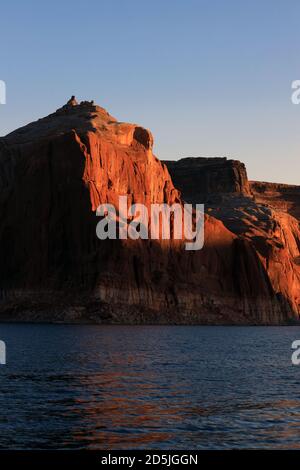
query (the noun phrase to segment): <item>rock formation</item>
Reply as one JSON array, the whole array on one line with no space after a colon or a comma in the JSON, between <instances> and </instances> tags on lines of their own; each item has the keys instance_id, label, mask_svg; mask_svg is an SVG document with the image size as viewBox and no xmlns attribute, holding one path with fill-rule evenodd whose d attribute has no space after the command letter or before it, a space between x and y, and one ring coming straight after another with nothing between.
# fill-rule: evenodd
<instances>
[{"instance_id":1,"label":"rock formation","mask_svg":"<svg viewBox=\"0 0 300 470\"><path fill-rule=\"evenodd\" d=\"M0 140L0 319L11 320L129 323L278 324L298 318L298 257L299 235L298 222L290 216L255 203L243 164L228 160L186 159L180 163L168 163L172 179L166 165L158 160L152 153L153 138L150 131L138 125L119 122L100 107L86 101L78 104L73 96L70 102L52 114L13 132ZM205 245L203 250L190 252L185 250L183 240L98 240L95 231L98 220L95 211L100 202L116 204L119 195L127 195L130 203L182 203L180 189L185 197L199 203L220 198L229 201L226 209L214 202L205 218ZM239 201L251 201L251 206L234 206Z\"/></svg>"},{"instance_id":2,"label":"rock formation","mask_svg":"<svg viewBox=\"0 0 300 470\"><path fill-rule=\"evenodd\" d=\"M267 205L280 210L288 213L296 218L300 221L300 186L284 184L262 182L250 181L250 188L256 202Z\"/></svg>"},{"instance_id":3,"label":"rock formation","mask_svg":"<svg viewBox=\"0 0 300 470\"><path fill-rule=\"evenodd\" d=\"M265 271L273 291L280 302L287 304L297 317L300 310L300 232L299 221L294 217L299 217L299 210L296 203L300 195L298 187L286 185L279 185L270 183L248 182L244 166L239 162L222 158L213 159L213 175L219 175L220 185L217 181L211 193L208 189L206 171L199 177L198 173L202 173L202 159L194 158L195 162L190 163L191 159L184 159L177 162L166 162L173 180L178 188L182 190L182 197L189 202L196 203L201 193L206 203L206 209L209 214L222 221L225 226L241 240L246 240L255 251ZM190 186L186 187L186 170L181 170L187 166L194 169L189 172ZM236 183L229 177L227 184L223 184L224 174L236 176Z\"/></svg>"},{"instance_id":4,"label":"rock formation","mask_svg":"<svg viewBox=\"0 0 300 470\"><path fill-rule=\"evenodd\" d=\"M176 187L179 187L184 194L185 198L205 202L215 195L219 196L224 193L244 195L250 195L250 189L245 166L243 163L235 160L227 160L227 158L199 158L184 158L177 161L165 161L172 176L173 181Z\"/></svg>"}]
</instances>

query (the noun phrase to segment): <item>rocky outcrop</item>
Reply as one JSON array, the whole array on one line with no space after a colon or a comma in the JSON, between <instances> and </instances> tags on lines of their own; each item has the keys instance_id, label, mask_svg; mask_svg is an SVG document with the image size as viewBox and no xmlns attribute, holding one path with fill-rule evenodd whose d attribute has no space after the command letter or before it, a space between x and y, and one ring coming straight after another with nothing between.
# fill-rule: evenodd
<instances>
[{"instance_id":1,"label":"rocky outcrop","mask_svg":"<svg viewBox=\"0 0 300 470\"><path fill-rule=\"evenodd\" d=\"M281 211L286 212L300 220L300 186L284 184L263 182L250 181L250 185L251 191L254 197L256 202L261 204L265 204Z\"/></svg>"},{"instance_id":2,"label":"rocky outcrop","mask_svg":"<svg viewBox=\"0 0 300 470\"><path fill-rule=\"evenodd\" d=\"M184 196L187 201L194 200L205 202L217 196L219 201L221 195L225 194L238 195L250 195L250 189L246 169L244 164L238 161L225 158L198 158L184 158L177 161L165 161L171 174L174 184L183 192Z\"/></svg>"},{"instance_id":3,"label":"rocky outcrop","mask_svg":"<svg viewBox=\"0 0 300 470\"><path fill-rule=\"evenodd\" d=\"M151 203L183 204L177 185L184 193L189 186L188 180L182 186L179 178L174 185L166 166L152 154L153 137L149 131L138 125L119 122L100 107L91 102L77 103L73 96L71 101L49 116L15 131L0 140L0 319L9 320L126 323L280 324L298 316L297 301L288 289L283 288L278 269L273 268L274 276L270 275L270 266L283 262L283 236L274 241L272 233L265 228L261 235L262 251L254 242L254 236L248 236L245 231L238 232L216 213L205 216L205 246L201 251L185 251L183 240L98 240L95 231L99 219L96 215L96 208L101 203L117 204L118 195L126 195L130 203L144 203L148 208ZM196 165L187 176L196 189L203 167L206 173L201 190L195 199L206 191L221 195L223 184L228 198L245 198L250 191L243 164L223 160L223 169L219 171L215 162ZM297 261L298 232L296 225L289 225L289 239L285 241L286 268ZM298 282L295 272L289 269L289 281L297 290ZM263 249L268 249L273 257L265 255ZM213 172L214 178L209 177L209 167Z\"/></svg>"},{"instance_id":4,"label":"rocky outcrop","mask_svg":"<svg viewBox=\"0 0 300 470\"><path fill-rule=\"evenodd\" d=\"M230 186L236 187L230 175L222 186L221 179L218 191L207 192L205 197L206 209L209 214L222 221L225 226L241 240L246 240L255 251L261 264L265 271L273 291L281 302L289 305L295 316L299 316L300 308L300 229L298 220L291 215L298 216L299 214L296 203L298 195L297 187L293 186L254 182L248 183L246 173L244 173L244 186L247 191L227 191ZM198 183L200 179L197 173L201 173L201 165L190 165L194 170L189 174L190 186L186 191L186 182L185 173L180 171L181 167L185 167L187 158L182 161L167 163L173 180L181 191L183 198L190 202L195 203L199 202L199 196ZM225 163L229 166L233 165L233 161L215 158L213 164L215 174L219 174L215 168L219 165L220 171L224 168ZM240 188L240 176L237 176L236 186ZM244 167L235 162L235 168Z\"/></svg>"}]
</instances>

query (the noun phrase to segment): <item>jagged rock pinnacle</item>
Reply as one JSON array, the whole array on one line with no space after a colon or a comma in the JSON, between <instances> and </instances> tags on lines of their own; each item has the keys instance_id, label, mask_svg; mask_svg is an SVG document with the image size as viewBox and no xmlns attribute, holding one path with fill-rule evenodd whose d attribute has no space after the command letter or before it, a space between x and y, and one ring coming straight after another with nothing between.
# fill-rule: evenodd
<instances>
[{"instance_id":1,"label":"jagged rock pinnacle","mask_svg":"<svg viewBox=\"0 0 300 470\"><path fill-rule=\"evenodd\" d=\"M72 95L70 99L67 101L67 105L72 106L77 106L78 104L78 103L74 95Z\"/></svg>"}]
</instances>

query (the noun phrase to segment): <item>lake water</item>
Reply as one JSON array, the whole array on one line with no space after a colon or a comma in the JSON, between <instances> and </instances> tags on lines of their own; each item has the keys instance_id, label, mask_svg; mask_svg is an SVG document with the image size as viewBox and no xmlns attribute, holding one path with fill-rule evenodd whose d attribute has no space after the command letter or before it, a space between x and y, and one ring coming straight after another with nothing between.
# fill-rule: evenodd
<instances>
[{"instance_id":1,"label":"lake water","mask_svg":"<svg viewBox=\"0 0 300 470\"><path fill-rule=\"evenodd\" d=\"M92 326L0 324L0 339L7 343L7 366L0 365L0 449L215 449L238 448L300 448L300 367L291 364L291 342L300 338L300 327L231 327L137 326Z\"/></svg>"}]
</instances>

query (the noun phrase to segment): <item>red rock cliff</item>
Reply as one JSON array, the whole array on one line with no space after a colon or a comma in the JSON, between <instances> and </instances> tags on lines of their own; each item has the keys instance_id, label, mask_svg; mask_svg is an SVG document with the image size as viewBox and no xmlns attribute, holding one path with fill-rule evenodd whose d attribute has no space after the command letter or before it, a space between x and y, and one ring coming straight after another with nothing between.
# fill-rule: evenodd
<instances>
[{"instance_id":1,"label":"red rock cliff","mask_svg":"<svg viewBox=\"0 0 300 470\"><path fill-rule=\"evenodd\" d=\"M276 183L261 182L255 181L250 181L250 185L251 191L257 203L265 204L270 206L274 208L288 213L296 218L300 221L300 186Z\"/></svg>"},{"instance_id":2,"label":"red rock cliff","mask_svg":"<svg viewBox=\"0 0 300 470\"><path fill-rule=\"evenodd\" d=\"M148 323L257 323L278 324L298 315L297 302L282 285L279 276L271 277L266 259L248 236L239 234L216 218L206 214L204 250L187 252L182 241L120 240L98 240L95 230L98 219L95 214L96 207L103 202L115 203L119 195L127 195L130 202L141 202L147 205L153 202L182 203L180 194L174 186L166 166L152 154L152 134L141 126L119 122L103 109L88 102L77 104L76 99L49 116L13 132L0 140L0 260L0 312L3 319ZM240 177L238 185L231 179L227 189L240 195L249 191L243 167L239 165ZM290 225L291 239L285 246L297 258L298 227ZM272 237L268 231L262 233L262 245L274 251ZM280 263L282 250L280 237L276 245ZM289 275L297 289L296 275L290 270ZM209 187L215 188L215 177L210 179ZM286 251L287 263L293 263Z\"/></svg>"},{"instance_id":3,"label":"red rock cliff","mask_svg":"<svg viewBox=\"0 0 300 470\"><path fill-rule=\"evenodd\" d=\"M248 182L246 172L243 172L243 190L234 192L229 188L240 187L241 175L233 170L237 168L243 169L244 165L236 161L217 158L212 158L213 175L219 175L218 180L212 191L207 190L207 185L203 183L202 166L196 162L200 159L196 158L194 163L191 159L184 159L177 162L167 163L173 180L178 188L182 190L182 195L188 202L197 202L199 195L199 188L206 188L204 196L207 212L223 222L225 226L241 240L246 240L255 251L265 271L273 291L281 302L288 304L297 318L300 310L300 230L298 220L291 215L299 215L296 202L299 197L298 187L270 183ZM189 179L190 183L187 187L186 172L181 170L185 165L189 167ZM206 172L205 180L210 178L208 164ZM223 172L227 166L227 173ZM237 180L235 184L232 178Z\"/></svg>"}]
</instances>

